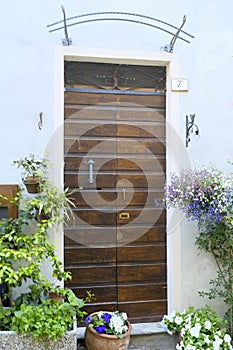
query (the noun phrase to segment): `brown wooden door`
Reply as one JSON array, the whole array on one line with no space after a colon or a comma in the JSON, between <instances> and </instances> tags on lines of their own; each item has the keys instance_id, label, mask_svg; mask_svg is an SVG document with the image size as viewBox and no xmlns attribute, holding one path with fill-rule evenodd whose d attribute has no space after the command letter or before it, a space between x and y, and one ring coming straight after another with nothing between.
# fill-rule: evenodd
<instances>
[{"instance_id":1,"label":"brown wooden door","mask_svg":"<svg viewBox=\"0 0 233 350\"><path fill-rule=\"evenodd\" d=\"M87 309L88 312L99 310L119 310L127 312L132 322L144 322L159 321L166 312L167 303L166 284L166 218L164 210L154 204L162 198L165 179L165 94L155 94L101 91L82 91L74 90L65 92L65 185L71 188L81 188L74 196L76 205L74 210L75 218L65 229L65 267L72 272L73 279L65 283L80 296L84 296L86 290L91 290L96 298ZM91 165L89 161L93 162L93 183L91 177Z\"/></svg>"}]
</instances>

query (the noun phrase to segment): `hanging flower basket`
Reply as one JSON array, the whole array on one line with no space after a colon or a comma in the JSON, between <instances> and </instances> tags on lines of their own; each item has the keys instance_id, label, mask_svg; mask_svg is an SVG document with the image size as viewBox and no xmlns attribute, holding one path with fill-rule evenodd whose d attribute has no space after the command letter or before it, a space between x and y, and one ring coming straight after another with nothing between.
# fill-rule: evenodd
<instances>
[{"instance_id":1,"label":"hanging flower basket","mask_svg":"<svg viewBox=\"0 0 233 350\"><path fill-rule=\"evenodd\" d=\"M126 315L125 313L111 312L100 312L91 314L87 319L87 323L85 335L85 343L88 350L125 350L128 348L130 340L131 326L130 322L126 319L121 323L120 319L122 315ZM116 320L116 329L114 326L114 320ZM106 316L106 319L101 318ZM109 334L113 332L115 334ZM99 325L96 324L99 323Z\"/></svg>"},{"instance_id":2,"label":"hanging flower basket","mask_svg":"<svg viewBox=\"0 0 233 350\"><path fill-rule=\"evenodd\" d=\"M41 181L41 178L38 176L34 176L36 177L30 176L32 177L26 176L28 177L23 178L24 185L26 186L28 193L33 193L33 194L42 192L41 191L40 185Z\"/></svg>"}]
</instances>

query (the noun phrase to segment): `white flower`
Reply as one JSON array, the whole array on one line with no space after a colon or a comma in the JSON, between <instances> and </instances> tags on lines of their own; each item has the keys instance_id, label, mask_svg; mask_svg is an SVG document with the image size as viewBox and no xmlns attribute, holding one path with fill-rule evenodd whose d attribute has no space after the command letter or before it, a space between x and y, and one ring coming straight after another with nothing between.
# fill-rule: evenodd
<instances>
[{"instance_id":1,"label":"white flower","mask_svg":"<svg viewBox=\"0 0 233 350\"><path fill-rule=\"evenodd\" d=\"M110 326L110 328L115 330L116 333L120 333L121 335L123 333L124 321L124 320L120 319L122 318L115 314L112 314L112 315L109 326Z\"/></svg>"},{"instance_id":2,"label":"white flower","mask_svg":"<svg viewBox=\"0 0 233 350\"><path fill-rule=\"evenodd\" d=\"M210 330L212 325L212 323L208 320L206 320L204 324L205 328L208 330Z\"/></svg>"},{"instance_id":3,"label":"white flower","mask_svg":"<svg viewBox=\"0 0 233 350\"><path fill-rule=\"evenodd\" d=\"M224 336L224 340L225 342L230 344L231 340L231 336L229 334L225 334Z\"/></svg>"},{"instance_id":4,"label":"white flower","mask_svg":"<svg viewBox=\"0 0 233 350\"><path fill-rule=\"evenodd\" d=\"M126 325L122 327L122 333L124 333L128 331L128 327Z\"/></svg>"},{"instance_id":5,"label":"white flower","mask_svg":"<svg viewBox=\"0 0 233 350\"><path fill-rule=\"evenodd\" d=\"M202 326L198 323L196 323L194 327L190 328L190 334L194 337L198 338L200 333L201 327Z\"/></svg>"},{"instance_id":6,"label":"white flower","mask_svg":"<svg viewBox=\"0 0 233 350\"><path fill-rule=\"evenodd\" d=\"M221 339L217 339L219 340L215 340L213 343L213 346L214 350L220 350L220 345L222 344L222 340Z\"/></svg>"},{"instance_id":7,"label":"white flower","mask_svg":"<svg viewBox=\"0 0 233 350\"><path fill-rule=\"evenodd\" d=\"M204 339L204 340L206 344L210 344L210 340L208 334Z\"/></svg>"},{"instance_id":8,"label":"white flower","mask_svg":"<svg viewBox=\"0 0 233 350\"><path fill-rule=\"evenodd\" d=\"M189 346L184 349L185 350L196 350L196 347L192 345L187 345Z\"/></svg>"},{"instance_id":9,"label":"white flower","mask_svg":"<svg viewBox=\"0 0 233 350\"><path fill-rule=\"evenodd\" d=\"M179 325L181 324L183 320L182 317L178 316L176 316L174 321L175 321L176 324Z\"/></svg>"},{"instance_id":10,"label":"white flower","mask_svg":"<svg viewBox=\"0 0 233 350\"><path fill-rule=\"evenodd\" d=\"M124 312L121 314L124 321L125 320L126 322L127 318L128 318L126 313Z\"/></svg>"},{"instance_id":11,"label":"white flower","mask_svg":"<svg viewBox=\"0 0 233 350\"><path fill-rule=\"evenodd\" d=\"M164 315L164 319L168 320L169 321L173 321L174 317L176 316L176 312L174 311L172 311L169 315L165 316Z\"/></svg>"}]
</instances>

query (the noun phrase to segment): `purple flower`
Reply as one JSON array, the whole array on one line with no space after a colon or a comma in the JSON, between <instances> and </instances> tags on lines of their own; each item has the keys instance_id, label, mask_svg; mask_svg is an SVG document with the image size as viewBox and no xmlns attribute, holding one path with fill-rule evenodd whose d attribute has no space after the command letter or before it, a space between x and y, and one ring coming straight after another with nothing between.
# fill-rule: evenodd
<instances>
[{"instance_id":1,"label":"purple flower","mask_svg":"<svg viewBox=\"0 0 233 350\"><path fill-rule=\"evenodd\" d=\"M101 325L99 326L98 326L95 328L98 333L104 333L107 327L105 325Z\"/></svg>"},{"instance_id":2,"label":"purple flower","mask_svg":"<svg viewBox=\"0 0 233 350\"><path fill-rule=\"evenodd\" d=\"M106 312L103 316L102 314L102 318L103 318L105 322L109 323L111 318L111 314L107 313Z\"/></svg>"},{"instance_id":3,"label":"purple flower","mask_svg":"<svg viewBox=\"0 0 233 350\"><path fill-rule=\"evenodd\" d=\"M92 316L90 314L86 319L86 324L90 323L92 320Z\"/></svg>"}]
</instances>

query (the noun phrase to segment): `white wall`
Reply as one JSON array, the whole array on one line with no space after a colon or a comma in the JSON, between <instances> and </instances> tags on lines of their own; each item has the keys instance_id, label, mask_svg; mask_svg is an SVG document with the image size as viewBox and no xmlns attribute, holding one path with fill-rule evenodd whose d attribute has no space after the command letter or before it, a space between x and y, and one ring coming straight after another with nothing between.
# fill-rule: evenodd
<instances>
[{"instance_id":1,"label":"white wall","mask_svg":"<svg viewBox=\"0 0 233 350\"><path fill-rule=\"evenodd\" d=\"M189 91L173 93L175 103L169 112L169 121L180 137L182 153L178 153L177 149L171 149L169 157L175 163L168 168L187 166L186 157L193 164L206 164L210 162L227 171L231 171L231 166L227 164L227 160L232 158L233 77L233 52L232 45L233 25L231 17L233 9L233 2L228 0L205 0L174 1L134 0L107 0L86 2L79 0L64 0L63 3L68 17L84 13L106 11L119 11L137 13L151 16L178 26L182 23L183 14L187 14L187 21L183 29L195 36L188 45L178 39L170 59L176 61L175 73L188 79ZM56 101L58 76L57 63L59 51L57 47L61 46L61 39L65 37L63 31L49 33L47 25L63 18L59 2L44 0L36 1L26 0L13 0L1 2L1 28L0 32L1 52L1 68L0 91L1 100L0 155L1 162L0 183L16 183L21 180L18 170L11 165L13 160L29 153L41 154L50 142L56 130L60 100ZM155 59L160 55L160 48L171 41L171 36L161 31L137 24L105 21L68 28L69 34L72 38L74 48L79 48L80 52L89 49L89 52L111 50L132 56L134 51L143 57L147 54ZM178 229L170 232L169 241L172 260L178 270L177 281L173 279L174 275L170 275L170 306L180 308L201 302L196 293L198 289L207 287L206 280L207 271L206 266L212 275L212 261L205 256L201 260L197 255L194 245L195 228L183 221ZM200 132L200 137L193 136L187 150L185 146L185 114L195 113ZM40 112L43 112L43 129L39 131L37 125ZM62 164L57 165L62 173ZM57 154L52 154L53 159Z\"/></svg>"}]
</instances>

